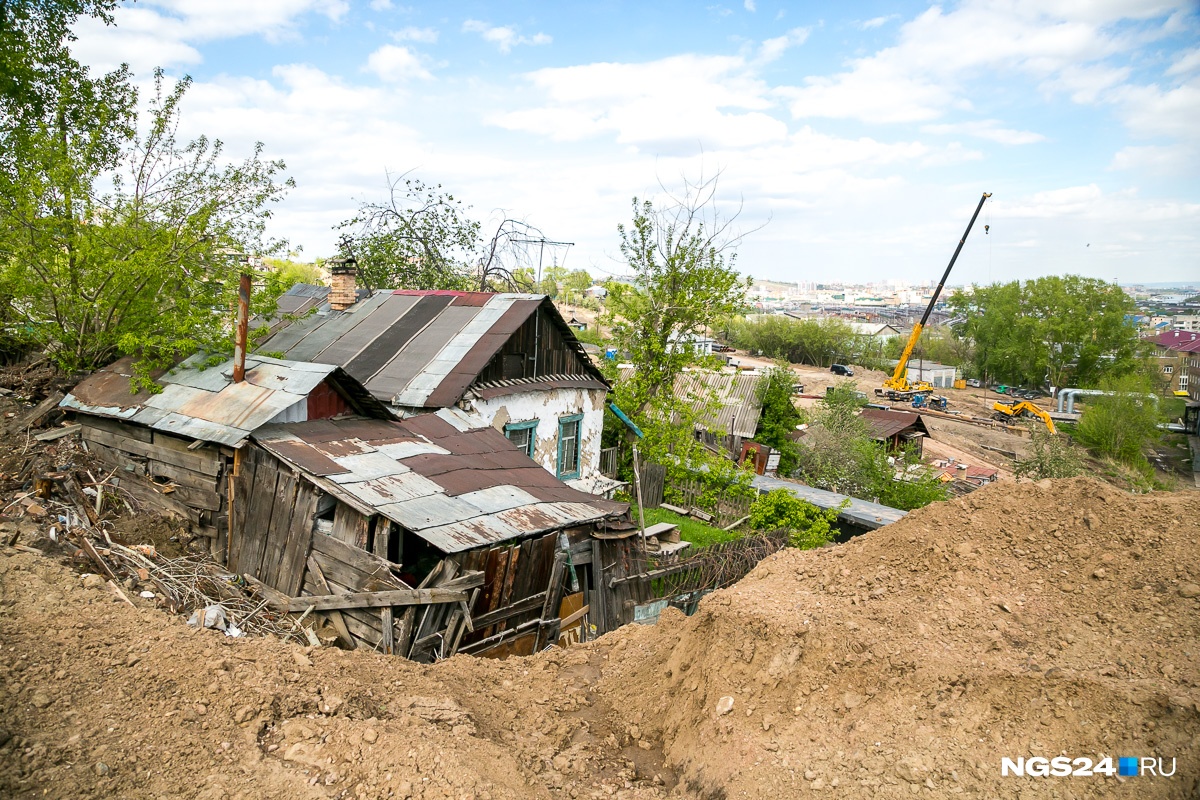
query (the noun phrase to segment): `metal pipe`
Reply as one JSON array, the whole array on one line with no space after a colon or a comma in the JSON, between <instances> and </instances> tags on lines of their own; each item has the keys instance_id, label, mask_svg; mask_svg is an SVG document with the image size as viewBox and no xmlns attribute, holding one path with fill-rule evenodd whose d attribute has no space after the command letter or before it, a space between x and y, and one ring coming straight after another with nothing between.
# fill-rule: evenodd
<instances>
[{"instance_id":1,"label":"metal pipe","mask_svg":"<svg viewBox=\"0 0 1200 800\"><path fill-rule=\"evenodd\" d=\"M1127 394L1110 391L1100 390L1092 390L1077 388L1070 388L1059 391L1057 411L1064 412L1064 399L1066 404L1065 413L1074 413L1074 404L1077 397L1082 396L1113 396ZM1134 393L1130 396L1149 398L1157 403L1159 398L1157 394L1150 393L1144 394Z\"/></svg>"},{"instance_id":2,"label":"metal pipe","mask_svg":"<svg viewBox=\"0 0 1200 800\"><path fill-rule=\"evenodd\" d=\"M237 316L235 334L235 343L233 373L233 383L243 382L245 378L245 364L248 339L248 317L251 288L251 276L247 273L242 273L239 280Z\"/></svg>"}]
</instances>

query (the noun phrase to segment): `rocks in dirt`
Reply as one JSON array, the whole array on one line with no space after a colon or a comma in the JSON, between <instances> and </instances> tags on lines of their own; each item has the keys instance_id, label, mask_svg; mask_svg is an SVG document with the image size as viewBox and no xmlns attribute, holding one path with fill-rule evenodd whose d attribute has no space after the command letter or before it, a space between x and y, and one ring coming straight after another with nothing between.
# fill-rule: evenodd
<instances>
[{"instance_id":1,"label":"rocks in dirt","mask_svg":"<svg viewBox=\"0 0 1200 800\"><path fill-rule=\"evenodd\" d=\"M54 700L47 693L39 689L34 691L30 698L30 703L35 707L39 709L44 709L53 704Z\"/></svg>"},{"instance_id":2,"label":"rocks in dirt","mask_svg":"<svg viewBox=\"0 0 1200 800\"><path fill-rule=\"evenodd\" d=\"M1200 585L1188 582L1180 585L1178 592L1179 596L1190 599L1193 598L1200 597Z\"/></svg>"},{"instance_id":3,"label":"rocks in dirt","mask_svg":"<svg viewBox=\"0 0 1200 800\"><path fill-rule=\"evenodd\" d=\"M730 713L734 709L735 699L731 696L722 696L717 702L715 710L717 716L723 716Z\"/></svg>"},{"instance_id":4,"label":"rocks in dirt","mask_svg":"<svg viewBox=\"0 0 1200 800\"><path fill-rule=\"evenodd\" d=\"M100 589L104 587L106 583L105 579L101 576L93 573L83 575L82 583L85 588L94 589Z\"/></svg>"},{"instance_id":5,"label":"rocks in dirt","mask_svg":"<svg viewBox=\"0 0 1200 800\"><path fill-rule=\"evenodd\" d=\"M312 660L302 652L298 650L292 650L292 658L298 666L306 668L311 668L313 664Z\"/></svg>"}]
</instances>

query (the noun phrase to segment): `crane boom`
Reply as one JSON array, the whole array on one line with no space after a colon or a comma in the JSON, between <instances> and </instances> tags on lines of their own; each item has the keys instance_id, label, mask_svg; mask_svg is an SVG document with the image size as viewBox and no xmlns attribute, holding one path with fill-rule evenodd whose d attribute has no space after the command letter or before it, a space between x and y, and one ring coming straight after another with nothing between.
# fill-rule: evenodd
<instances>
[{"instance_id":1,"label":"crane boom","mask_svg":"<svg viewBox=\"0 0 1200 800\"><path fill-rule=\"evenodd\" d=\"M876 394L894 396L900 393L910 393L916 391L925 391L933 388L925 381L911 383L907 380L906 373L908 363L916 343L929 318L952 269L986 200L991 197L991 193L984 192L927 306L921 319L914 327L902 353L892 376L884 381L883 387L876 390Z\"/></svg>"}]
</instances>

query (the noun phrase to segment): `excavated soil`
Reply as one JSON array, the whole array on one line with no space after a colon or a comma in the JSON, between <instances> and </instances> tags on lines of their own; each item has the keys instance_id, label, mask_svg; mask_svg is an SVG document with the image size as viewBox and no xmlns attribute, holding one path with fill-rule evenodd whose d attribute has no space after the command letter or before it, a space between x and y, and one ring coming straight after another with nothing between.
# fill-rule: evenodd
<instances>
[{"instance_id":1,"label":"excavated soil","mask_svg":"<svg viewBox=\"0 0 1200 800\"><path fill-rule=\"evenodd\" d=\"M163 611L130 607L52 558L0 549L0 797L372 798L760 798L765 797L1190 798L1200 794L1200 688L1197 539L1200 529L1190 495L1130 496L1089 478L1058 482L1002 484L910 514L905 520L837 547L773 555L736 586L710 595L690 619L669 611L656 626L629 626L588 645L502 662L461 657L426 667L387 657L196 632ZM1001 777L1001 757L1157 756L1177 759L1174 777Z\"/></svg>"}]
</instances>

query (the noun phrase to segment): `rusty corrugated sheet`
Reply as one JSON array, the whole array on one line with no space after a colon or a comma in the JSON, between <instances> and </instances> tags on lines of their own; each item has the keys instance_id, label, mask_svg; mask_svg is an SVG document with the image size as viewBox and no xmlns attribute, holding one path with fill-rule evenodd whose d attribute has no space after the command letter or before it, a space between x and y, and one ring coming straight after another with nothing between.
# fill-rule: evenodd
<instances>
[{"instance_id":1,"label":"rusty corrugated sheet","mask_svg":"<svg viewBox=\"0 0 1200 800\"><path fill-rule=\"evenodd\" d=\"M629 506L589 495L566 486L536 464L495 429L486 426L464 431L431 413L399 422L380 420L322 420L266 427L253 438L264 448L305 474L327 477L323 486L337 497L372 508L447 553L624 515ZM329 438L339 428L345 438ZM343 470L335 474L332 464Z\"/></svg>"},{"instance_id":2,"label":"rusty corrugated sheet","mask_svg":"<svg viewBox=\"0 0 1200 800\"><path fill-rule=\"evenodd\" d=\"M730 373L708 370L695 369L682 372L677 376L674 386L675 396L682 398L690 398L694 408L701 413L697 426L713 432L722 431L728 435L735 435L745 438L752 438L755 434L761 413L761 403L758 398L758 384L763 376L744 372ZM621 369L620 380L628 380L634 371L630 368ZM715 399L715 410L710 404L710 399Z\"/></svg>"},{"instance_id":3,"label":"rusty corrugated sheet","mask_svg":"<svg viewBox=\"0 0 1200 800\"><path fill-rule=\"evenodd\" d=\"M232 360L203 369L204 356L193 356L156 379L163 390L157 394L129 394L132 359L122 359L81 381L63 401L62 406L82 413L113 418L186 437L237 447L245 441L249 433L271 423L307 418L309 394L319 386L337 383L361 409L382 417L392 416L377 400L359 388L337 366L283 361L258 355L248 355L244 382L232 382ZM346 403L339 395L338 400L345 410Z\"/></svg>"}]
</instances>

